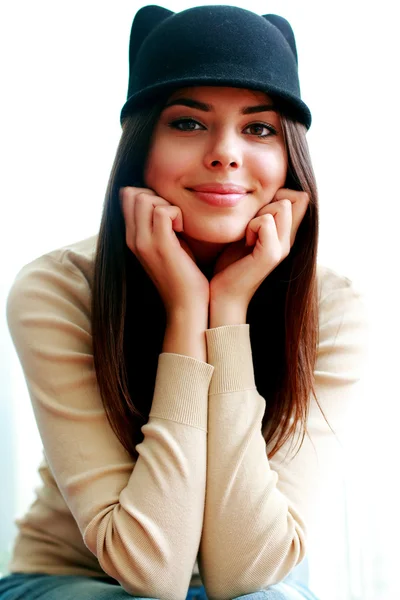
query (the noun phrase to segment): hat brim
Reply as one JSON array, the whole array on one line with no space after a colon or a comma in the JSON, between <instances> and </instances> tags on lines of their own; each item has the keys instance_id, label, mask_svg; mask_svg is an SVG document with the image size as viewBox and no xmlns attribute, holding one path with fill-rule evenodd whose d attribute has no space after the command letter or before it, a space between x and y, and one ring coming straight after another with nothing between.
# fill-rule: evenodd
<instances>
[{"instance_id":1,"label":"hat brim","mask_svg":"<svg viewBox=\"0 0 400 600\"><path fill-rule=\"evenodd\" d=\"M213 78L197 76L196 78L182 78L159 83L143 89L129 97L122 108L120 116L121 125L126 117L149 103L165 99L175 90L183 87L194 86L237 87L257 91L261 91L272 96L276 99L278 106L284 114L305 125L308 131L311 125L312 119L310 110L303 101L293 97L289 94L285 94L280 90L271 85L265 87L265 82L253 81L248 79L244 82L241 80L233 78L226 78L217 80Z\"/></svg>"}]
</instances>

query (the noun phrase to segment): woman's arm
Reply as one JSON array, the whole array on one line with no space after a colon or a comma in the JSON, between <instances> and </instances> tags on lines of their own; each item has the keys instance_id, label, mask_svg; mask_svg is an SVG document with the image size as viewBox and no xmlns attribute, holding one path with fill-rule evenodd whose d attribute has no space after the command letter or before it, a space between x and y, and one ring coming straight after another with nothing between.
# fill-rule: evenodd
<instances>
[{"instance_id":1,"label":"woman's arm","mask_svg":"<svg viewBox=\"0 0 400 600\"><path fill-rule=\"evenodd\" d=\"M206 341L205 332L208 326L208 308L203 309L194 307L192 311L177 311L172 315L166 328L163 346L163 352L168 353L174 353L192 357L205 363L207 360Z\"/></svg>"},{"instance_id":2,"label":"woman's arm","mask_svg":"<svg viewBox=\"0 0 400 600\"><path fill-rule=\"evenodd\" d=\"M64 252L55 257L45 256L26 266L18 275L9 294L7 309L9 328L23 369L48 463L60 490L79 527L85 544L97 558L103 570L118 581L131 595L180 600L185 597L198 551L202 528L205 494L208 390L213 367L204 362L200 330L186 319L169 329L159 361L153 399L148 423L141 427L145 438L137 447L140 458L134 463L112 431L105 414L96 381L91 344L90 289L87 277L70 261ZM134 363L129 367L135 372Z\"/></svg>"},{"instance_id":3,"label":"woman's arm","mask_svg":"<svg viewBox=\"0 0 400 600\"><path fill-rule=\"evenodd\" d=\"M280 581L303 559L306 549L306 530L317 495L319 483L329 469L329 460L337 451L337 442L312 397L308 422L309 437L305 436L302 448L292 461L289 441L269 462L261 428L266 402L258 393L255 384L248 324L223 326L220 320L221 326L207 331L208 360L214 367L209 397L207 479L205 514L199 558L199 566L209 599L225 600L262 589ZM337 431L354 393L364 359L365 320L362 300L347 279L330 275L328 288L320 304L320 339L315 375L315 386L318 399L333 429Z\"/></svg>"}]
</instances>

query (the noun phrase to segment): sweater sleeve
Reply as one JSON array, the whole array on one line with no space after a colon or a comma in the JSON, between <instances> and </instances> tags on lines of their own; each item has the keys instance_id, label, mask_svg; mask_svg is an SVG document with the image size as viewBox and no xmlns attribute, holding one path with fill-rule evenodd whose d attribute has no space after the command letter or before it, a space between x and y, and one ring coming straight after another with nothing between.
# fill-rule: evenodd
<instances>
[{"instance_id":1,"label":"sweater sleeve","mask_svg":"<svg viewBox=\"0 0 400 600\"><path fill-rule=\"evenodd\" d=\"M207 329L208 362L215 367L209 391L207 482L204 524L199 556L199 567L209 600L224 600L264 589L284 579L305 556L307 529L323 473L329 470L329 459L337 449L332 440L337 441L325 421L312 395L307 425L308 432L298 454L293 458L290 452L290 439L270 461L260 425L265 411L265 400L258 394L255 384L248 324ZM319 343L314 382L317 398L332 428L337 432L344 423L345 414L364 368L367 327L363 300L347 278L339 278L320 303Z\"/></svg>"},{"instance_id":2,"label":"sweater sleeve","mask_svg":"<svg viewBox=\"0 0 400 600\"><path fill-rule=\"evenodd\" d=\"M205 501L208 393L213 367L191 357L169 353L160 354L151 410L148 421L142 428L145 440L136 446L139 456L135 464L115 436L105 415L94 370L91 342L90 291L88 282L82 273L47 255L26 266L19 272L8 295L7 314L9 329L23 370L49 467L89 549L97 558L103 570L118 581L127 592L135 596L182 600L186 597L200 542Z\"/></svg>"}]
</instances>

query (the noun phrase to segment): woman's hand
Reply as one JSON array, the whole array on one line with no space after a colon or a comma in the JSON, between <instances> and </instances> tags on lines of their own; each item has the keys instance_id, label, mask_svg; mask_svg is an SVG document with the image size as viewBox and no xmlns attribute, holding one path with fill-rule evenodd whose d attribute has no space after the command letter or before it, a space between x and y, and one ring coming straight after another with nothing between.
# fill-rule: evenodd
<instances>
[{"instance_id":1,"label":"woman's hand","mask_svg":"<svg viewBox=\"0 0 400 600\"><path fill-rule=\"evenodd\" d=\"M220 255L215 265L214 276L210 282L210 327L216 327L221 325L245 323L248 305L255 292L267 276L287 257L294 242L298 228L306 212L309 201L309 195L305 192L281 188L276 193L272 201L260 209L256 216L249 222L244 239L229 245Z\"/></svg>"},{"instance_id":2,"label":"woman's hand","mask_svg":"<svg viewBox=\"0 0 400 600\"><path fill-rule=\"evenodd\" d=\"M185 241L178 238L175 232L183 232L183 216L180 208L171 204L166 200L156 195L154 191L146 188L126 187L120 189L120 200L126 227L126 242L128 247L136 256L154 283L164 303L168 319L178 312L192 312L199 309L208 314L209 294L209 283L207 279L197 266L193 254Z\"/></svg>"}]
</instances>

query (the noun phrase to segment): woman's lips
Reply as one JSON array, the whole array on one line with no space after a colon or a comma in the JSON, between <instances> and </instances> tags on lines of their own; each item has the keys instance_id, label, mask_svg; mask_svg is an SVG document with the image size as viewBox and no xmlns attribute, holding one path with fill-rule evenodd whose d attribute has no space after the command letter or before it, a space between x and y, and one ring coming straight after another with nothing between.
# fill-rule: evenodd
<instances>
[{"instance_id":1,"label":"woman's lips","mask_svg":"<svg viewBox=\"0 0 400 600\"><path fill-rule=\"evenodd\" d=\"M215 191L206 191L195 189L190 189L191 192L195 194L198 199L208 204L213 206L226 207L233 207L237 205L240 201L240 200L246 196L247 192L245 191L238 193L226 192L222 193Z\"/></svg>"},{"instance_id":2,"label":"woman's lips","mask_svg":"<svg viewBox=\"0 0 400 600\"><path fill-rule=\"evenodd\" d=\"M192 190L196 197L201 200L210 205L224 207L231 207L236 206L239 202L246 194L222 194L207 192L201 192L194 190Z\"/></svg>"}]
</instances>

